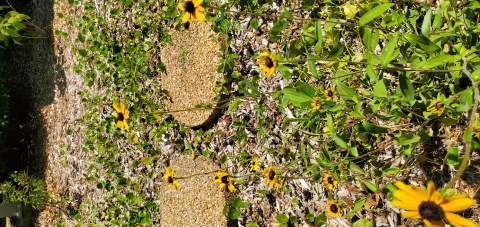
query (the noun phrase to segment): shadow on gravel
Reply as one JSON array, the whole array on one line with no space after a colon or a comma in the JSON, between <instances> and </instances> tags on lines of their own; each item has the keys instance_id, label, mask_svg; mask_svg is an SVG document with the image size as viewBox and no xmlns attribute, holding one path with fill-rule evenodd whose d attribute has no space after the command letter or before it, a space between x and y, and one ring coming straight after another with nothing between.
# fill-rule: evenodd
<instances>
[{"instance_id":1,"label":"shadow on gravel","mask_svg":"<svg viewBox=\"0 0 480 227\"><path fill-rule=\"evenodd\" d=\"M13 171L24 170L37 177L44 178L46 163L46 152L45 147L48 136L44 119L42 119L41 110L44 106L51 104L54 100L56 86L60 92L61 97L65 94L66 84L65 72L60 64L63 60L55 56L52 26L54 13L53 8L54 0L14 0L12 4L16 11L29 15L32 23L44 31L35 30L35 36L41 37L23 41L21 45L10 45L5 52L6 63L3 71L5 75L5 85L10 93L9 104L10 109L8 131L9 139L8 147L15 150L14 161L15 165L3 171L1 178ZM6 1L0 1L0 5L6 5Z\"/></svg>"}]
</instances>

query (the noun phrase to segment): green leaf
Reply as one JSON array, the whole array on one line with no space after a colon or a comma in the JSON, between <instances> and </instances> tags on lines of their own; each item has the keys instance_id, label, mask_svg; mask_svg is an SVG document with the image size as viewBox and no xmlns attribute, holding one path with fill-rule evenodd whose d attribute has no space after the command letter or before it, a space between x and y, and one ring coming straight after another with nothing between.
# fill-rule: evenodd
<instances>
[{"instance_id":1,"label":"green leaf","mask_svg":"<svg viewBox=\"0 0 480 227\"><path fill-rule=\"evenodd\" d=\"M457 147L451 147L449 151L448 150L447 161L449 164L454 166L459 164L459 151Z\"/></svg>"},{"instance_id":2,"label":"green leaf","mask_svg":"<svg viewBox=\"0 0 480 227\"><path fill-rule=\"evenodd\" d=\"M144 164L146 165L150 165L149 164L153 163L153 158L147 158L144 160Z\"/></svg>"},{"instance_id":3,"label":"green leaf","mask_svg":"<svg viewBox=\"0 0 480 227\"><path fill-rule=\"evenodd\" d=\"M118 15L120 12L120 10L118 9L113 9L110 11L111 17L114 16Z\"/></svg>"},{"instance_id":4,"label":"green leaf","mask_svg":"<svg viewBox=\"0 0 480 227\"><path fill-rule=\"evenodd\" d=\"M151 224L150 219L149 217L145 217L144 219L143 217L140 223L142 226L150 226Z\"/></svg>"},{"instance_id":5,"label":"green leaf","mask_svg":"<svg viewBox=\"0 0 480 227\"><path fill-rule=\"evenodd\" d=\"M449 118L441 118L440 121L447 127L449 127L456 124L457 123L457 119Z\"/></svg>"},{"instance_id":6,"label":"green leaf","mask_svg":"<svg viewBox=\"0 0 480 227\"><path fill-rule=\"evenodd\" d=\"M440 49L440 47L439 47L429 39L426 37L422 35L411 34L405 33L407 34L403 34L403 38L404 36L406 40L412 44L412 45L417 46L426 51L429 53L432 53Z\"/></svg>"},{"instance_id":7,"label":"green leaf","mask_svg":"<svg viewBox=\"0 0 480 227\"><path fill-rule=\"evenodd\" d=\"M403 134L399 136L394 139L394 143L397 145L407 145L411 144L416 143L420 140L421 137L420 136L408 133L409 134Z\"/></svg>"},{"instance_id":8,"label":"green leaf","mask_svg":"<svg viewBox=\"0 0 480 227\"><path fill-rule=\"evenodd\" d=\"M282 19L281 19L277 21L269 32L268 35L269 38L271 42L275 42L279 40L281 38L280 33L288 26L288 22Z\"/></svg>"},{"instance_id":9,"label":"green leaf","mask_svg":"<svg viewBox=\"0 0 480 227\"><path fill-rule=\"evenodd\" d=\"M327 114L327 125L330 133L334 133L335 132L334 127L333 118L331 114Z\"/></svg>"},{"instance_id":10,"label":"green leaf","mask_svg":"<svg viewBox=\"0 0 480 227\"><path fill-rule=\"evenodd\" d=\"M250 22L250 25L253 29L258 30L258 26L259 26L258 20L254 19L253 18Z\"/></svg>"},{"instance_id":11,"label":"green leaf","mask_svg":"<svg viewBox=\"0 0 480 227\"><path fill-rule=\"evenodd\" d=\"M362 99L355 91L344 84L338 80L333 81L333 83L335 83L337 87L340 97L344 100L352 100L357 103L359 101Z\"/></svg>"},{"instance_id":12,"label":"green leaf","mask_svg":"<svg viewBox=\"0 0 480 227\"><path fill-rule=\"evenodd\" d=\"M389 168L382 171L382 176L393 175L398 173L399 171L399 169L397 168Z\"/></svg>"},{"instance_id":13,"label":"green leaf","mask_svg":"<svg viewBox=\"0 0 480 227\"><path fill-rule=\"evenodd\" d=\"M352 227L374 227L374 226L369 220L365 219L360 219L358 220L354 223Z\"/></svg>"},{"instance_id":14,"label":"green leaf","mask_svg":"<svg viewBox=\"0 0 480 227\"><path fill-rule=\"evenodd\" d=\"M307 57L309 60L307 61L309 69L312 74L313 77L317 79L319 79L320 78L317 71L315 61L314 59L318 59L320 58L312 54L308 53L307 52Z\"/></svg>"},{"instance_id":15,"label":"green leaf","mask_svg":"<svg viewBox=\"0 0 480 227\"><path fill-rule=\"evenodd\" d=\"M276 217L277 220L281 223L287 223L289 219L286 215L282 214L278 214Z\"/></svg>"},{"instance_id":16,"label":"green leaf","mask_svg":"<svg viewBox=\"0 0 480 227\"><path fill-rule=\"evenodd\" d=\"M311 102L311 100L312 98L303 93L287 88L285 88L282 90L285 98L291 101L293 105L298 107L299 106L303 103L307 102Z\"/></svg>"},{"instance_id":17,"label":"green leaf","mask_svg":"<svg viewBox=\"0 0 480 227\"><path fill-rule=\"evenodd\" d=\"M432 11L430 8L425 15L424 18L421 29L421 32L424 36L429 37L430 37L431 20L432 18Z\"/></svg>"},{"instance_id":18,"label":"green leaf","mask_svg":"<svg viewBox=\"0 0 480 227\"><path fill-rule=\"evenodd\" d=\"M395 48L398 42L399 32L397 32L399 31L395 32L393 39L388 42L383 49L380 57L381 65L385 67L389 64L391 60L395 58L394 53L396 49L397 48Z\"/></svg>"},{"instance_id":19,"label":"green leaf","mask_svg":"<svg viewBox=\"0 0 480 227\"><path fill-rule=\"evenodd\" d=\"M229 106L226 114L229 114L236 110L239 105L241 102L240 98L236 98Z\"/></svg>"},{"instance_id":20,"label":"green leaf","mask_svg":"<svg viewBox=\"0 0 480 227\"><path fill-rule=\"evenodd\" d=\"M334 139L337 145L341 147L342 148L346 149L348 148L348 144L341 138L338 136L334 134L332 136Z\"/></svg>"},{"instance_id":21,"label":"green leaf","mask_svg":"<svg viewBox=\"0 0 480 227\"><path fill-rule=\"evenodd\" d=\"M371 82L376 82L378 81L378 77L377 74L373 68L372 64L368 64L366 67L366 72L368 76L369 77Z\"/></svg>"},{"instance_id":22,"label":"green leaf","mask_svg":"<svg viewBox=\"0 0 480 227\"><path fill-rule=\"evenodd\" d=\"M401 90L403 95L407 97L409 101L414 101L415 91L411 82L407 76L403 73L402 72L399 76L400 90Z\"/></svg>"},{"instance_id":23,"label":"green leaf","mask_svg":"<svg viewBox=\"0 0 480 227\"><path fill-rule=\"evenodd\" d=\"M451 61L454 56L449 55L445 54L442 54L429 59L422 65L422 69L424 70L428 70L440 65L442 65Z\"/></svg>"},{"instance_id":24,"label":"green leaf","mask_svg":"<svg viewBox=\"0 0 480 227\"><path fill-rule=\"evenodd\" d=\"M323 48L323 39L322 30L322 26L320 21L316 21L315 24L315 33L317 41L317 43L314 48L320 50L317 52L320 52Z\"/></svg>"},{"instance_id":25,"label":"green leaf","mask_svg":"<svg viewBox=\"0 0 480 227\"><path fill-rule=\"evenodd\" d=\"M23 23L19 22L15 22L11 24L18 30L20 30L26 28L26 27Z\"/></svg>"},{"instance_id":26,"label":"green leaf","mask_svg":"<svg viewBox=\"0 0 480 227\"><path fill-rule=\"evenodd\" d=\"M383 79L377 82L374 87L374 96L377 97L382 97L386 98L388 97L388 93L385 85Z\"/></svg>"},{"instance_id":27,"label":"green leaf","mask_svg":"<svg viewBox=\"0 0 480 227\"><path fill-rule=\"evenodd\" d=\"M18 37L21 36L17 33L18 32L12 29L8 28L4 30L6 31L5 32L10 36L14 37Z\"/></svg>"},{"instance_id":28,"label":"green leaf","mask_svg":"<svg viewBox=\"0 0 480 227\"><path fill-rule=\"evenodd\" d=\"M368 181L364 180L359 180L366 186L368 186L366 187L375 193L378 192L378 187L374 184Z\"/></svg>"},{"instance_id":29,"label":"green leaf","mask_svg":"<svg viewBox=\"0 0 480 227\"><path fill-rule=\"evenodd\" d=\"M373 124L366 121L362 121L362 125L361 125L366 132L374 134L387 133L389 133L388 132L387 128L386 128ZM359 132L362 132L360 129Z\"/></svg>"},{"instance_id":30,"label":"green leaf","mask_svg":"<svg viewBox=\"0 0 480 227\"><path fill-rule=\"evenodd\" d=\"M369 11L361 17L358 23L360 26L364 25L368 23L374 19L381 16L381 15L391 7L395 4L391 3L387 3L378 6Z\"/></svg>"},{"instance_id":31,"label":"green leaf","mask_svg":"<svg viewBox=\"0 0 480 227\"><path fill-rule=\"evenodd\" d=\"M316 1L317 0L304 0L302 8L302 10L307 11L313 9L315 5Z\"/></svg>"},{"instance_id":32,"label":"green leaf","mask_svg":"<svg viewBox=\"0 0 480 227\"><path fill-rule=\"evenodd\" d=\"M315 219L315 224L314 222L315 227L320 227L324 225L327 221L327 218L325 214L322 214L318 216Z\"/></svg>"},{"instance_id":33,"label":"green leaf","mask_svg":"<svg viewBox=\"0 0 480 227\"><path fill-rule=\"evenodd\" d=\"M367 200L367 198L360 198L356 200L354 204L354 208L353 208L352 212L356 212L362 209L363 206Z\"/></svg>"},{"instance_id":34,"label":"green leaf","mask_svg":"<svg viewBox=\"0 0 480 227\"><path fill-rule=\"evenodd\" d=\"M238 219L239 215L240 217L240 212L238 210L234 209L230 210L229 209L228 216L231 220L234 220Z\"/></svg>"}]
</instances>

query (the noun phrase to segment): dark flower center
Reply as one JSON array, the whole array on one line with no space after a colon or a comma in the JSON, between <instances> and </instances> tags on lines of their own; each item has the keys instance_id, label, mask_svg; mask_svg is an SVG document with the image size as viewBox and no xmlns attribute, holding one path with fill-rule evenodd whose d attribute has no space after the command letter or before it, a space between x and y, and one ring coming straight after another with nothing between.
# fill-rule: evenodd
<instances>
[{"instance_id":1,"label":"dark flower center","mask_svg":"<svg viewBox=\"0 0 480 227\"><path fill-rule=\"evenodd\" d=\"M437 103L436 105L436 109L442 109L444 107L443 103Z\"/></svg>"},{"instance_id":2,"label":"dark flower center","mask_svg":"<svg viewBox=\"0 0 480 227\"><path fill-rule=\"evenodd\" d=\"M229 180L228 182L228 176L223 176L221 179L222 183L227 184L228 184Z\"/></svg>"},{"instance_id":3,"label":"dark flower center","mask_svg":"<svg viewBox=\"0 0 480 227\"><path fill-rule=\"evenodd\" d=\"M268 175L268 177L271 181L272 180L275 178L275 171L271 170L270 171Z\"/></svg>"},{"instance_id":4,"label":"dark flower center","mask_svg":"<svg viewBox=\"0 0 480 227\"><path fill-rule=\"evenodd\" d=\"M317 99L315 101L315 106L320 106L320 101L321 100Z\"/></svg>"},{"instance_id":5,"label":"dark flower center","mask_svg":"<svg viewBox=\"0 0 480 227\"><path fill-rule=\"evenodd\" d=\"M333 185L334 182L332 177L328 177L327 181L328 183Z\"/></svg>"},{"instance_id":6,"label":"dark flower center","mask_svg":"<svg viewBox=\"0 0 480 227\"><path fill-rule=\"evenodd\" d=\"M272 68L274 65L274 64L271 58L270 57L266 57L265 64L268 68Z\"/></svg>"},{"instance_id":7,"label":"dark flower center","mask_svg":"<svg viewBox=\"0 0 480 227\"><path fill-rule=\"evenodd\" d=\"M333 96L333 92L330 90L328 90L327 95L328 97L332 97Z\"/></svg>"},{"instance_id":8,"label":"dark flower center","mask_svg":"<svg viewBox=\"0 0 480 227\"><path fill-rule=\"evenodd\" d=\"M195 9L194 3L191 1L189 1L185 3L185 11L189 13L194 13Z\"/></svg>"},{"instance_id":9,"label":"dark flower center","mask_svg":"<svg viewBox=\"0 0 480 227\"><path fill-rule=\"evenodd\" d=\"M443 219L444 217L444 212L442 208L438 205L433 202L429 201L423 202L418 206L419 212L422 218L427 220L431 222L439 221Z\"/></svg>"},{"instance_id":10,"label":"dark flower center","mask_svg":"<svg viewBox=\"0 0 480 227\"><path fill-rule=\"evenodd\" d=\"M168 183L171 184L173 183L173 177L168 177L167 180Z\"/></svg>"},{"instance_id":11,"label":"dark flower center","mask_svg":"<svg viewBox=\"0 0 480 227\"><path fill-rule=\"evenodd\" d=\"M118 121L123 121L124 119L124 114L122 113L117 113L118 115Z\"/></svg>"},{"instance_id":12,"label":"dark flower center","mask_svg":"<svg viewBox=\"0 0 480 227\"><path fill-rule=\"evenodd\" d=\"M339 210L337 205L335 204L331 204L330 207L330 211L334 213L338 213Z\"/></svg>"}]
</instances>

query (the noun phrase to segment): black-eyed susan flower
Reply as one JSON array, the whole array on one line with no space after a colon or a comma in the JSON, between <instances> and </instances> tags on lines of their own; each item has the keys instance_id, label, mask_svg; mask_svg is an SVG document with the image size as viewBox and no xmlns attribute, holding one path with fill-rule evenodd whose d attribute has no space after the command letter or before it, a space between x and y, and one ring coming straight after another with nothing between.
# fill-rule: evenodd
<instances>
[{"instance_id":1,"label":"black-eyed susan flower","mask_svg":"<svg viewBox=\"0 0 480 227\"><path fill-rule=\"evenodd\" d=\"M203 1L204 0L186 0L184 1L178 5L178 8L183 11L184 11L184 14L182 18L182 23L185 23L191 19L195 19L195 18L204 23L205 19L205 18L203 14L202 13L206 10L201 6L200 6Z\"/></svg>"},{"instance_id":2,"label":"black-eyed susan flower","mask_svg":"<svg viewBox=\"0 0 480 227\"><path fill-rule=\"evenodd\" d=\"M427 111L433 113L431 114L436 114L438 116L442 115L445 109L445 106L442 101L438 100L434 100L427 108Z\"/></svg>"},{"instance_id":3,"label":"black-eyed susan flower","mask_svg":"<svg viewBox=\"0 0 480 227\"><path fill-rule=\"evenodd\" d=\"M233 183L233 179L225 170L221 169L216 173L216 175L215 182L220 184L220 188L222 188L222 189L226 187L229 192L235 192L236 190Z\"/></svg>"},{"instance_id":4,"label":"black-eyed susan flower","mask_svg":"<svg viewBox=\"0 0 480 227\"><path fill-rule=\"evenodd\" d=\"M250 171L253 171L259 169L260 165L259 167L259 162L258 158L254 157L252 157L250 161Z\"/></svg>"},{"instance_id":5,"label":"black-eyed susan flower","mask_svg":"<svg viewBox=\"0 0 480 227\"><path fill-rule=\"evenodd\" d=\"M476 138L480 137L480 124L476 123L473 125L473 130L472 134L476 137L478 137Z\"/></svg>"},{"instance_id":6,"label":"black-eyed susan flower","mask_svg":"<svg viewBox=\"0 0 480 227\"><path fill-rule=\"evenodd\" d=\"M270 189L271 188L275 186L281 186L283 182L283 181L278 174L278 170L274 167L269 167L265 169L264 170L264 174L266 177L264 184L269 185Z\"/></svg>"},{"instance_id":7,"label":"black-eyed susan flower","mask_svg":"<svg viewBox=\"0 0 480 227\"><path fill-rule=\"evenodd\" d=\"M334 96L334 90L331 88L327 88L329 89L324 90L324 95L327 101L331 100Z\"/></svg>"},{"instance_id":8,"label":"black-eyed susan flower","mask_svg":"<svg viewBox=\"0 0 480 227\"><path fill-rule=\"evenodd\" d=\"M329 200L326 206L325 212L327 217L335 217L337 218L341 216L341 209L335 201L331 200Z\"/></svg>"},{"instance_id":9,"label":"black-eyed susan flower","mask_svg":"<svg viewBox=\"0 0 480 227\"><path fill-rule=\"evenodd\" d=\"M173 189L178 190L178 182L175 178L174 176L175 170L171 168L167 167L165 167L165 170L164 177L166 180L168 184L168 187L175 188Z\"/></svg>"},{"instance_id":10,"label":"black-eyed susan flower","mask_svg":"<svg viewBox=\"0 0 480 227\"><path fill-rule=\"evenodd\" d=\"M408 186L402 182L398 181L395 184L399 190L393 192L393 196L399 200L390 201L390 204L394 206L406 210L402 214L403 217L410 218L422 219L426 226L431 227L445 227L445 219L453 226L460 227L475 227L476 224L452 212L464 211L474 205L476 201L469 198L467 194L458 195L448 198L444 198L440 192L436 190L434 183L431 180L428 184L426 192L414 186Z\"/></svg>"},{"instance_id":11,"label":"black-eyed susan flower","mask_svg":"<svg viewBox=\"0 0 480 227\"><path fill-rule=\"evenodd\" d=\"M330 191L335 187L337 187L338 183L335 179L331 173L328 173L324 175L323 180L324 186L330 190Z\"/></svg>"},{"instance_id":12,"label":"black-eyed susan flower","mask_svg":"<svg viewBox=\"0 0 480 227\"><path fill-rule=\"evenodd\" d=\"M116 112L112 114L117 118L117 127L121 129L122 133L124 131L124 127L128 132L129 128L126 120L129 119L129 110L125 108L125 106L123 102L120 102L120 107L119 107L114 103L113 102L113 106Z\"/></svg>"},{"instance_id":13,"label":"black-eyed susan flower","mask_svg":"<svg viewBox=\"0 0 480 227\"><path fill-rule=\"evenodd\" d=\"M258 60L259 68L258 68L265 77L266 78L271 77L274 72L275 72L277 65L277 61L275 57L267 50L265 52L261 53Z\"/></svg>"},{"instance_id":14,"label":"black-eyed susan flower","mask_svg":"<svg viewBox=\"0 0 480 227\"><path fill-rule=\"evenodd\" d=\"M311 101L311 105L313 110L319 110L321 106L321 102L319 97L313 97Z\"/></svg>"}]
</instances>

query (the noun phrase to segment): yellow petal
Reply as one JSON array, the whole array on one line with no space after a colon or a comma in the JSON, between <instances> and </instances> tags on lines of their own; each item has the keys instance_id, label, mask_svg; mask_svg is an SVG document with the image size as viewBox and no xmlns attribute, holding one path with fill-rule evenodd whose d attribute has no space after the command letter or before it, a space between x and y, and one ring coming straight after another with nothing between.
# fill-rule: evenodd
<instances>
[{"instance_id":1,"label":"yellow petal","mask_svg":"<svg viewBox=\"0 0 480 227\"><path fill-rule=\"evenodd\" d=\"M472 199L468 198L468 197L467 193L463 195L458 195L445 200L444 202L440 204L440 205L445 212L454 212L463 211L468 209L475 204L476 204L476 201ZM467 197L463 196L466 195Z\"/></svg>"},{"instance_id":2,"label":"yellow petal","mask_svg":"<svg viewBox=\"0 0 480 227\"><path fill-rule=\"evenodd\" d=\"M201 22L205 22L205 18L201 12L196 9L195 12L194 17L196 18Z\"/></svg>"},{"instance_id":3,"label":"yellow petal","mask_svg":"<svg viewBox=\"0 0 480 227\"><path fill-rule=\"evenodd\" d=\"M395 207L401 208L408 211L413 211L417 210L418 212L418 205L413 205L415 204L408 203L401 201L390 201L390 204Z\"/></svg>"},{"instance_id":4,"label":"yellow petal","mask_svg":"<svg viewBox=\"0 0 480 227\"><path fill-rule=\"evenodd\" d=\"M441 221L431 222L425 219L423 221L427 227L445 227L445 225L444 221Z\"/></svg>"},{"instance_id":5,"label":"yellow petal","mask_svg":"<svg viewBox=\"0 0 480 227\"><path fill-rule=\"evenodd\" d=\"M115 112L113 114L114 117L118 118L118 114L119 113Z\"/></svg>"},{"instance_id":6,"label":"yellow petal","mask_svg":"<svg viewBox=\"0 0 480 227\"><path fill-rule=\"evenodd\" d=\"M402 213L402 217L407 218L417 219L421 218L421 216L419 212L417 211L407 211Z\"/></svg>"},{"instance_id":7,"label":"yellow petal","mask_svg":"<svg viewBox=\"0 0 480 227\"><path fill-rule=\"evenodd\" d=\"M201 6L199 5L204 1L202 0L192 0L193 3L195 7Z\"/></svg>"},{"instance_id":8,"label":"yellow petal","mask_svg":"<svg viewBox=\"0 0 480 227\"><path fill-rule=\"evenodd\" d=\"M185 11L185 2L183 2L179 4L178 7L180 10Z\"/></svg>"},{"instance_id":9,"label":"yellow petal","mask_svg":"<svg viewBox=\"0 0 480 227\"><path fill-rule=\"evenodd\" d=\"M410 187L407 186L407 185L400 181L396 181L394 184L401 190L405 193L412 196L409 197L411 197L421 201L428 201L428 199L427 195L419 190L415 190Z\"/></svg>"},{"instance_id":10,"label":"yellow petal","mask_svg":"<svg viewBox=\"0 0 480 227\"><path fill-rule=\"evenodd\" d=\"M418 210L418 206L422 201L419 200L414 198L410 195L400 190L398 190L393 192L393 196L404 203L409 204L413 206L416 206Z\"/></svg>"},{"instance_id":11,"label":"yellow petal","mask_svg":"<svg viewBox=\"0 0 480 227\"><path fill-rule=\"evenodd\" d=\"M260 59L262 57L270 57L270 52L264 52L259 55Z\"/></svg>"},{"instance_id":12,"label":"yellow petal","mask_svg":"<svg viewBox=\"0 0 480 227\"><path fill-rule=\"evenodd\" d=\"M123 123L124 125L126 130L129 131L129 127L126 121L124 119Z\"/></svg>"},{"instance_id":13,"label":"yellow petal","mask_svg":"<svg viewBox=\"0 0 480 227\"><path fill-rule=\"evenodd\" d=\"M460 216L456 214L448 212L445 212L445 217L448 222L453 226L458 227L476 227L477 225L471 221Z\"/></svg>"},{"instance_id":14,"label":"yellow petal","mask_svg":"<svg viewBox=\"0 0 480 227\"><path fill-rule=\"evenodd\" d=\"M125 113L125 106L123 102L120 102L120 111L121 113Z\"/></svg>"},{"instance_id":15,"label":"yellow petal","mask_svg":"<svg viewBox=\"0 0 480 227\"><path fill-rule=\"evenodd\" d=\"M121 112L120 108L114 103L113 102L113 106L116 112Z\"/></svg>"},{"instance_id":16,"label":"yellow petal","mask_svg":"<svg viewBox=\"0 0 480 227\"><path fill-rule=\"evenodd\" d=\"M190 13L186 12L185 12L182 18L182 23L186 23L190 18Z\"/></svg>"},{"instance_id":17,"label":"yellow petal","mask_svg":"<svg viewBox=\"0 0 480 227\"><path fill-rule=\"evenodd\" d=\"M127 108L124 113L124 119L129 119L129 111Z\"/></svg>"},{"instance_id":18,"label":"yellow petal","mask_svg":"<svg viewBox=\"0 0 480 227\"><path fill-rule=\"evenodd\" d=\"M197 6L199 7L196 7L196 11L203 12L206 10L201 6Z\"/></svg>"},{"instance_id":19,"label":"yellow petal","mask_svg":"<svg viewBox=\"0 0 480 227\"><path fill-rule=\"evenodd\" d=\"M443 197L440 193L436 191L436 189L435 185L433 181L429 181L427 188L427 192L428 200L431 201L432 201L437 204L441 204L443 201Z\"/></svg>"},{"instance_id":20,"label":"yellow petal","mask_svg":"<svg viewBox=\"0 0 480 227\"><path fill-rule=\"evenodd\" d=\"M123 121L117 121L117 127L121 129L122 131L124 127L123 125Z\"/></svg>"}]
</instances>

